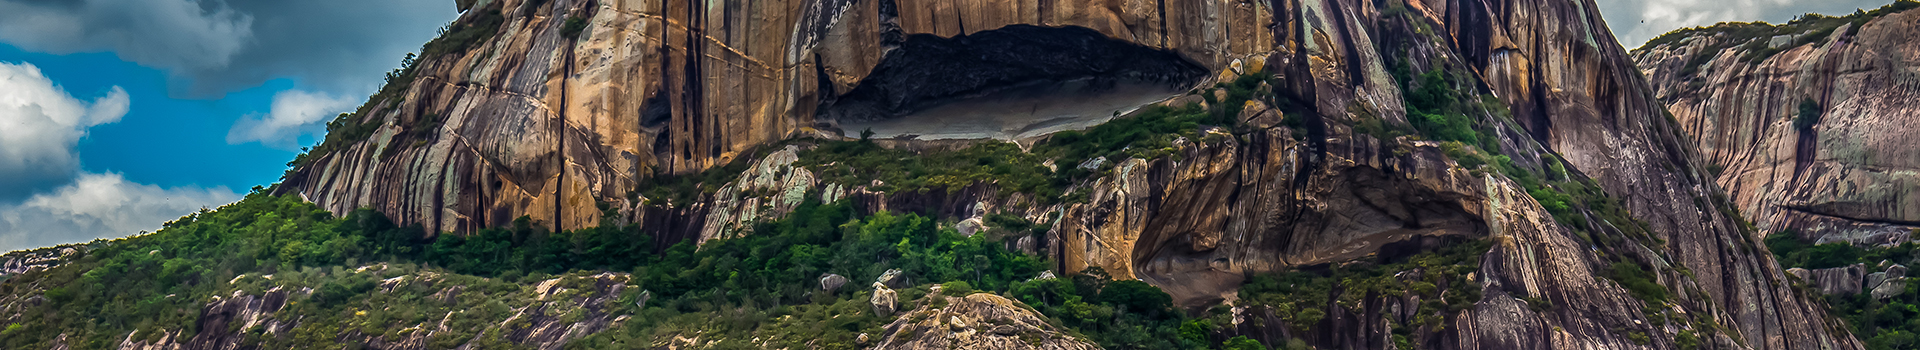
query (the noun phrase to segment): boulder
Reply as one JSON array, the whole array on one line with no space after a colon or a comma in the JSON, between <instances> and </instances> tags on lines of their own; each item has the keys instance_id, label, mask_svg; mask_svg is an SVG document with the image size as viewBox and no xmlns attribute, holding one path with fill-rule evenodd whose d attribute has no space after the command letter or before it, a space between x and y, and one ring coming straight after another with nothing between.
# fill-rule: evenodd
<instances>
[{"instance_id":1,"label":"boulder","mask_svg":"<svg viewBox=\"0 0 1920 350\"><path fill-rule=\"evenodd\" d=\"M836 274L826 274L821 277L819 281L821 286L821 289L830 292L836 291L850 281L849 279L843 276Z\"/></svg>"},{"instance_id":2,"label":"boulder","mask_svg":"<svg viewBox=\"0 0 1920 350\"><path fill-rule=\"evenodd\" d=\"M1905 290L1906 281L1902 279L1894 279L1886 282L1872 289L1870 293L1875 300L1884 300L1894 296L1902 294Z\"/></svg>"},{"instance_id":3,"label":"boulder","mask_svg":"<svg viewBox=\"0 0 1920 350\"><path fill-rule=\"evenodd\" d=\"M870 303L876 316L884 317L891 316L896 310L897 293L890 289L885 285L881 283L875 283L873 286L874 290L870 299Z\"/></svg>"},{"instance_id":4,"label":"boulder","mask_svg":"<svg viewBox=\"0 0 1920 350\"><path fill-rule=\"evenodd\" d=\"M912 285L909 279L904 272L898 269L889 269L876 279L874 283L883 285L890 288L900 288Z\"/></svg>"},{"instance_id":5,"label":"boulder","mask_svg":"<svg viewBox=\"0 0 1920 350\"><path fill-rule=\"evenodd\" d=\"M963 236L970 237L975 234L986 230L987 228L982 218L976 217L963 220L956 224L955 227L956 231Z\"/></svg>"},{"instance_id":6,"label":"boulder","mask_svg":"<svg viewBox=\"0 0 1920 350\"><path fill-rule=\"evenodd\" d=\"M1863 291L1863 283L1866 277L1865 268L1861 263L1842 267L1807 270L1809 277L1805 278L1806 282L1812 285L1826 295L1850 295L1859 293Z\"/></svg>"}]
</instances>

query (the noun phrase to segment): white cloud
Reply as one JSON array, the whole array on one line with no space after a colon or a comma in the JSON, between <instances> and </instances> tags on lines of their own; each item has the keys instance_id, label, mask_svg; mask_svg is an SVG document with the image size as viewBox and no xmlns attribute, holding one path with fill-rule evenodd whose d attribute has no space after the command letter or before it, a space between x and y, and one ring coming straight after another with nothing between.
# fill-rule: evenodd
<instances>
[{"instance_id":1,"label":"white cloud","mask_svg":"<svg viewBox=\"0 0 1920 350\"><path fill-rule=\"evenodd\" d=\"M25 63L15 64L0 62L0 179L9 179L0 183L0 198L20 197L34 189L52 186L70 180L79 167L73 149L77 142L86 135L86 129L93 126L117 121L128 112L129 104L128 94L117 86L92 102L83 101L70 95L42 74L38 67Z\"/></svg>"},{"instance_id":2,"label":"white cloud","mask_svg":"<svg viewBox=\"0 0 1920 350\"><path fill-rule=\"evenodd\" d=\"M260 142L266 145L289 149L297 147L299 137L303 135L317 135L324 130L324 123L340 113L349 111L357 105L354 98L346 97L335 97L327 94L295 90L287 90L276 94L269 113L265 115L256 115L243 118L236 122L229 131L226 140L229 144L238 144L250 142Z\"/></svg>"},{"instance_id":3,"label":"white cloud","mask_svg":"<svg viewBox=\"0 0 1920 350\"><path fill-rule=\"evenodd\" d=\"M95 239L125 237L143 230L157 230L163 223L204 208L209 208L237 201L242 196L224 187L207 188L193 187L164 188L126 181L120 174L83 174L76 181L53 192L36 195L19 204L0 205L0 252L88 241Z\"/></svg>"},{"instance_id":4,"label":"white cloud","mask_svg":"<svg viewBox=\"0 0 1920 350\"><path fill-rule=\"evenodd\" d=\"M192 0L88 0L66 1L26 0L0 0L0 39L29 50L60 54L99 51L115 51L125 60L164 67L183 68L224 67L252 38L253 16L232 10L222 1L201 2Z\"/></svg>"}]
</instances>

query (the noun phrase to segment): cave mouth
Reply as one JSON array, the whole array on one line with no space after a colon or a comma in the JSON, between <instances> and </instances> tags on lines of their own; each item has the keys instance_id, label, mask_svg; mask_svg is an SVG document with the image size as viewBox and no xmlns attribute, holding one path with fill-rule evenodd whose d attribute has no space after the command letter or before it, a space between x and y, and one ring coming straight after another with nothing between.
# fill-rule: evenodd
<instances>
[{"instance_id":1,"label":"cave mouth","mask_svg":"<svg viewBox=\"0 0 1920 350\"><path fill-rule=\"evenodd\" d=\"M853 138L870 129L874 138L961 139L989 139L1018 140L1066 130L1085 129L1150 104L1184 94L1207 75L1207 69L1175 53L1121 41L1084 27L1047 27L1016 25L949 38L925 34L912 35L890 51L869 75L848 92L823 102L818 126Z\"/></svg>"}]
</instances>

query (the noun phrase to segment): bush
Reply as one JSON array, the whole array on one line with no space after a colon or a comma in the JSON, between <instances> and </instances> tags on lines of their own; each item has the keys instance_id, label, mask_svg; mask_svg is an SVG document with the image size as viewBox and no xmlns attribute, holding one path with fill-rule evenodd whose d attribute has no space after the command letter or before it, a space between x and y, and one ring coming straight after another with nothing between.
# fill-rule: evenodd
<instances>
[{"instance_id":1,"label":"bush","mask_svg":"<svg viewBox=\"0 0 1920 350\"><path fill-rule=\"evenodd\" d=\"M1609 268L1607 276L1620 284L1636 298L1651 304L1665 302L1668 298L1668 292L1665 287L1656 282L1655 278L1638 264L1623 261L1613 263Z\"/></svg>"},{"instance_id":2,"label":"bush","mask_svg":"<svg viewBox=\"0 0 1920 350\"><path fill-rule=\"evenodd\" d=\"M1811 98L1805 98L1798 106L1798 116L1794 119L1793 123L1796 129L1803 131L1811 131L1816 124L1820 122L1822 112L1822 108L1819 103Z\"/></svg>"},{"instance_id":3,"label":"bush","mask_svg":"<svg viewBox=\"0 0 1920 350\"><path fill-rule=\"evenodd\" d=\"M968 283L964 281L952 281L941 284L943 294L949 296L954 296L958 297L972 294L974 291L973 287Z\"/></svg>"},{"instance_id":4,"label":"bush","mask_svg":"<svg viewBox=\"0 0 1920 350\"><path fill-rule=\"evenodd\" d=\"M578 38L587 27L588 23L586 19L579 17L569 17L564 23L562 28L561 35L566 38Z\"/></svg>"}]
</instances>

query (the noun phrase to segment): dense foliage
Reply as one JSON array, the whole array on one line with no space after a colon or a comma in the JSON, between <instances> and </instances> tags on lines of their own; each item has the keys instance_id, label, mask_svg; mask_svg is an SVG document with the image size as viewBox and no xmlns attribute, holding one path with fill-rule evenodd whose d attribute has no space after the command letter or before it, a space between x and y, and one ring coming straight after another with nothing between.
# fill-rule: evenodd
<instances>
[{"instance_id":1,"label":"dense foliage","mask_svg":"<svg viewBox=\"0 0 1920 350\"><path fill-rule=\"evenodd\" d=\"M1909 279L1901 281L1905 287L1884 300L1876 299L1868 291L1847 295L1825 295L1829 311L1849 325L1856 337L1864 341L1868 350L1920 348L1920 284ZM1844 242L1812 244L1801 239L1792 231L1781 231L1766 237L1765 242L1783 267L1814 269L1842 267L1861 263L1871 272L1881 271L1892 265L1914 266L1920 262L1920 245L1910 240L1895 246L1879 246L1863 248ZM1803 284L1800 290L1810 296L1819 295L1820 291ZM1916 230L1914 236L1920 236L1920 230Z\"/></svg>"},{"instance_id":2,"label":"dense foliage","mask_svg":"<svg viewBox=\"0 0 1920 350\"><path fill-rule=\"evenodd\" d=\"M1392 319L1395 343L1414 344L1410 330L1420 328L1439 329L1460 311L1470 308L1481 299L1479 285L1465 277L1478 270L1481 258L1491 245L1491 240L1474 240L1449 244L1443 247L1406 256L1381 255L1369 260L1315 266L1282 273L1255 276L1239 290L1241 300L1287 322L1285 326L1298 332L1311 332L1336 308L1358 313L1365 310L1364 300L1380 295L1417 295L1421 301L1413 319L1406 322Z\"/></svg>"},{"instance_id":3,"label":"dense foliage","mask_svg":"<svg viewBox=\"0 0 1920 350\"><path fill-rule=\"evenodd\" d=\"M519 219L509 227L484 230L471 237L446 236L430 241L417 228L399 227L366 209L340 219L295 197L275 197L257 191L238 203L185 217L150 235L90 244L63 267L11 277L0 288L11 296L43 288L46 304L13 304L19 313L0 334L0 343L42 349L61 332L75 349L110 348L136 330L136 339L189 338L202 331L248 333L247 343L279 348L352 346L342 332L399 338L424 323L451 322L450 330L430 338L430 348L442 349L472 341L479 347L516 347L496 327L514 316L510 309L536 302L533 285L560 272L560 281L592 281L584 275L600 270L631 271L630 287L610 309L589 311L579 305L548 312L563 319L599 312L635 315L628 323L568 345L572 348L623 348L652 345L675 336L693 335L736 342L758 337L795 347L849 348L858 332L877 334L885 319L872 315L865 302L869 294L859 281L837 292L820 292L817 278L829 272L868 282L888 269L900 269L922 287L901 290L903 302L923 296L929 283L944 283L950 294L970 290L1004 293L1027 301L1065 326L1111 348L1194 349L1222 344L1206 337L1181 340L1176 329L1187 320L1158 289L1137 281L1110 281L1098 272L1070 279L1029 280L1048 266L1040 258L1011 251L989 237L1011 237L1036 233L1038 226L1013 217L995 216L995 233L963 236L929 218L911 214L858 215L847 203L805 203L784 219L758 224L753 235L711 242L697 249L687 242L655 250L648 236L631 228L608 227L549 233ZM302 320L284 336L266 336L257 329L197 329L202 305L237 290L255 296L275 287L313 289L309 295L295 293L285 312ZM433 279L428 283L375 288L397 278ZM464 290L458 298L428 297L456 284ZM354 268L377 262L377 269Z\"/></svg>"}]
</instances>

